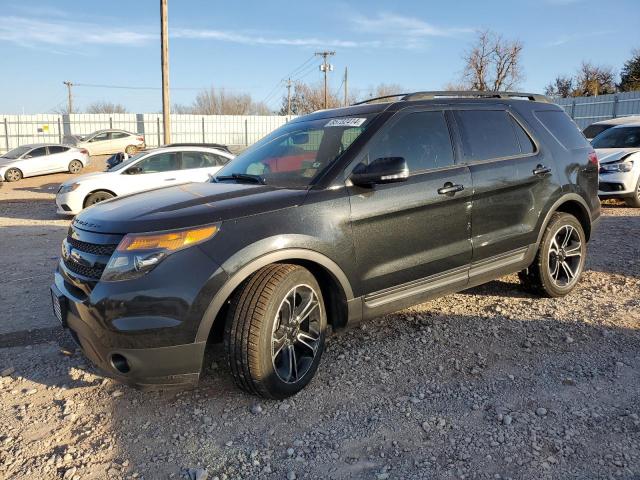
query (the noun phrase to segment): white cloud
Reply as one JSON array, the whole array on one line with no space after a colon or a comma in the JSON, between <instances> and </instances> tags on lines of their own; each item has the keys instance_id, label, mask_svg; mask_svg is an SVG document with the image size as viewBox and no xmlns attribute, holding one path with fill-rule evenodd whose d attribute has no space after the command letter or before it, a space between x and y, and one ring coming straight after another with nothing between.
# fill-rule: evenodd
<instances>
[{"instance_id":1,"label":"white cloud","mask_svg":"<svg viewBox=\"0 0 640 480\"><path fill-rule=\"evenodd\" d=\"M414 17L408 17L392 13L380 13L373 17L368 17L360 15L354 16L351 21L357 31L389 36L419 38L432 37L451 37L475 31L470 28L448 27L443 27L437 26Z\"/></svg>"}]
</instances>

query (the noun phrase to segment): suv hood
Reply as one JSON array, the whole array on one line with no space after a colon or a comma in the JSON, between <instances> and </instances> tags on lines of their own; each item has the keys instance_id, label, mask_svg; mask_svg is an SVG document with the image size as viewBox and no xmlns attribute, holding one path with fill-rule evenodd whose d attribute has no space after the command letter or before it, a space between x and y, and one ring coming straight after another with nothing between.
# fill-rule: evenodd
<instances>
[{"instance_id":1,"label":"suv hood","mask_svg":"<svg viewBox=\"0 0 640 480\"><path fill-rule=\"evenodd\" d=\"M615 162L628 155L634 153L639 152L640 148L607 148L603 149L595 149L600 164L603 164Z\"/></svg>"},{"instance_id":2,"label":"suv hood","mask_svg":"<svg viewBox=\"0 0 640 480\"><path fill-rule=\"evenodd\" d=\"M191 183L178 186L168 187L117 198L100 203L84 210L74 218L73 225L78 228L94 232L123 234L158 231L202 225L300 205L307 194L307 190L284 189L266 185L226 183Z\"/></svg>"}]
</instances>

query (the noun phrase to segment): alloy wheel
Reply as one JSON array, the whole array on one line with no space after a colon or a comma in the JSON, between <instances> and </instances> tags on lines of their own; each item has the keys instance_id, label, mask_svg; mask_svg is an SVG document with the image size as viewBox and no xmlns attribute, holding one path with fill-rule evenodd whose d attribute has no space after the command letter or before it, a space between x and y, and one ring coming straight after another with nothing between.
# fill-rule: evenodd
<instances>
[{"instance_id":1,"label":"alloy wheel","mask_svg":"<svg viewBox=\"0 0 640 480\"><path fill-rule=\"evenodd\" d=\"M70 173L75 174L79 173L81 171L82 167L82 166L81 162L77 161L72 161L69 166L69 169Z\"/></svg>"},{"instance_id":2,"label":"alloy wheel","mask_svg":"<svg viewBox=\"0 0 640 480\"><path fill-rule=\"evenodd\" d=\"M552 280L556 286L564 288L570 286L577 281L582 267L582 243L579 232L572 225L562 225L555 234L551 242L549 249L549 270Z\"/></svg>"},{"instance_id":3,"label":"alloy wheel","mask_svg":"<svg viewBox=\"0 0 640 480\"><path fill-rule=\"evenodd\" d=\"M17 181L21 179L21 173L17 169L11 168L13 169L9 169L5 174L5 177L7 181L12 182Z\"/></svg>"},{"instance_id":4,"label":"alloy wheel","mask_svg":"<svg viewBox=\"0 0 640 480\"><path fill-rule=\"evenodd\" d=\"M280 379L286 383L296 383L304 377L311 367L320 345L321 337L321 306L316 293L309 285L301 284L294 287L289 291L280 304L273 326L271 341L271 352L273 368Z\"/></svg>"}]
</instances>

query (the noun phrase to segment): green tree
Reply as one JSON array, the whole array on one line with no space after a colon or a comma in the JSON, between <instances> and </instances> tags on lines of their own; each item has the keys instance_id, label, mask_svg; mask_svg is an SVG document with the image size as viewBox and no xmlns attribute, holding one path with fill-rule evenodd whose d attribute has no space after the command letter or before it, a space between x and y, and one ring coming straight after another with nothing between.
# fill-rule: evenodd
<instances>
[{"instance_id":1,"label":"green tree","mask_svg":"<svg viewBox=\"0 0 640 480\"><path fill-rule=\"evenodd\" d=\"M640 49L634 49L632 52L632 58L627 61L623 67L621 73L621 80L619 86L620 91L633 91L640 90Z\"/></svg>"}]
</instances>

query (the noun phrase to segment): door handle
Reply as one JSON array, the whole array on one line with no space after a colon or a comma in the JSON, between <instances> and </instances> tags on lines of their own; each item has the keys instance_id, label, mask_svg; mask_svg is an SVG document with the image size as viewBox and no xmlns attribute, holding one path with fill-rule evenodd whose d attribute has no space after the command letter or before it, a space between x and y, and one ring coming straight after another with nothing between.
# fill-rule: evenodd
<instances>
[{"instance_id":1,"label":"door handle","mask_svg":"<svg viewBox=\"0 0 640 480\"><path fill-rule=\"evenodd\" d=\"M173 181L177 179L175 178L167 178L163 180L167 181Z\"/></svg>"},{"instance_id":2,"label":"door handle","mask_svg":"<svg viewBox=\"0 0 640 480\"><path fill-rule=\"evenodd\" d=\"M439 188L438 190L438 194L446 195L447 194L454 194L457 192L463 191L464 190L464 186L459 184L454 184L450 182L446 182L443 187Z\"/></svg>"},{"instance_id":3,"label":"door handle","mask_svg":"<svg viewBox=\"0 0 640 480\"><path fill-rule=\"evenodd\" d=\"M534 175L541 176L551 173L551 168L545 166L541 164L540 164L536 166L536 167L532 172Z\"/></svg>"}]
</instances>

